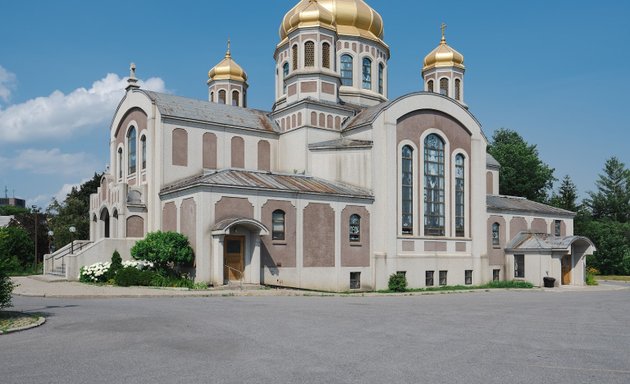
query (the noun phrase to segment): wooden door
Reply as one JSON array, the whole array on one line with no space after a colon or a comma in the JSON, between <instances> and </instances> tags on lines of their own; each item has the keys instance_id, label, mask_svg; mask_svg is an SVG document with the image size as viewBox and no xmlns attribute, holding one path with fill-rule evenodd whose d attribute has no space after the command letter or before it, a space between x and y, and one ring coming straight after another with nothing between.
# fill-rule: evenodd
<instances>
[{"instance_id":1,"label":"wooden door","mask_svg":"<svg viewBox=\"0 0 630 384\"><path fill-rule=\"evenodd\" d=\"M244 237L240 236L226 236L224 240L224 280L229 281L238 281L242 279L242 275L244 271Z\"/></svg>"},{"instance_id":2,"label":"wooden door","mask_svg":"<svg viewBox=\"0 0 630 384\"><path fill-rule=\"evenodd\" d=\"M562 274L562 284L565 285L571 284L571 272L572 268L571 255L564 255L561 262Z\"/></svg>"}]
</instances>

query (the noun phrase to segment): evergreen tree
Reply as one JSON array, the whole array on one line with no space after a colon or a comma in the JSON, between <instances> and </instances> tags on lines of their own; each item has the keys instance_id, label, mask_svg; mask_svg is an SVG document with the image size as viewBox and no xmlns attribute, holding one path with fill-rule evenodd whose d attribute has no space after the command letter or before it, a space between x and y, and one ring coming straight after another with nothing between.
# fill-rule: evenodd
<instances>
[{"instance_id":1,"label":"evergreen tree","mask_svg":"<svg viewBox=\"0 0 630 384\"><path fill-rule=\"evenodd\" d=\"M596 182L597 192L589 192L590 198L585 201L592 213L593 219L608 219L622 223L630 222L630 170L626 169L624 164L614 156L606 161L604 168L604 174L600 174Z\"/></svg>"},{"instance_id":2,"label":"evergreen tree","mask_svg":"<svg viewBox=\"0 0 630 384\"><path fill-rule=\"evenodd\" d=\"M488 151L501 165L500 194L524 197L531 200L545 203L548 199L555 179L553 175L554 170L540 160L536 145L529 145L517 132L503 128L496 131L493 136L492 142L488 147Z\"/></svg>"},{"instance_id":3,"label":"evergreen tree","mask_svg":"<svg viewBox=\"0 0 630 384\"><path fill-rule=\"evenodd\" d=\"M577 197L577 188L568 174L563 179L561 184L558 190L558 193L553 195L550 202L553 206L574 212L578 212Z\"/></svg>"}]
</instances>

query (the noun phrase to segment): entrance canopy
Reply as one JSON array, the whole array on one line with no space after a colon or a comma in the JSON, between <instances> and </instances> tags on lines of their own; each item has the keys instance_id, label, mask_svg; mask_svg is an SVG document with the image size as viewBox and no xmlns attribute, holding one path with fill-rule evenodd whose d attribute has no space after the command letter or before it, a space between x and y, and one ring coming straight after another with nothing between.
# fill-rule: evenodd
<instances>
[{"instance_id":1,"label":"entrance canopy","mask_svg":"<svg viewBox=\"0 0 630 384\"><path fill-rule=\"evenodd\" d=\"M518 233L506 246L506 251L515 253L538 252L562 252L571 253L574 246L581 248L585 254L591 254L596 250L594 245L589 238L581 236L555 236L524 231Z\"/></svg>"},{"instance_id":2,"label":"entrance canopy","mask_svg":"<svg viewBox=\"0 0 630 384\"><path fill-rule=\"evenodd\" d=\"M269 232L265 225L258 221L253 219L241 217L236 217L232 218L229 218L222 220L217 223L211 228L211 232L213 236L218 235L226 235L230 233L230 229L236 226L244 227L252 231L257 232L262 236L268 235Z\"/></svg>"}]
</instances>

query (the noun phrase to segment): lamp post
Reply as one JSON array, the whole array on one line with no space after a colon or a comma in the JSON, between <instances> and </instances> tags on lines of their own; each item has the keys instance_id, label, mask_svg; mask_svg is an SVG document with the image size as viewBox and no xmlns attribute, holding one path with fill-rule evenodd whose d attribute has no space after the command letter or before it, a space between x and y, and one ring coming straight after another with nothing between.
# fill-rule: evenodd
<instances>
[{"instance_id":1,"label":"lamp post","mask_svg":"<svg viewBox=\"0 0 630 384\"><path fill-rule=\"evenodd\" d=\"M69 231L71 234L71 254L74 254L74 250L73 246L74 240L74 235L76 231L76 227L72 226L69 227Z\"/></svg>"},{"instance_id":2,"label":"lamp post","mask_svg":"<svg viewBox=\"0 0 630 384\"><path fill-rule=\"evenodd\" d=\"M54 231L50 230L49 230L47 234L48 234L49 240L49 254L53 253L52 252L52 239L54 235Z\"/></svg>"}]
</instances>

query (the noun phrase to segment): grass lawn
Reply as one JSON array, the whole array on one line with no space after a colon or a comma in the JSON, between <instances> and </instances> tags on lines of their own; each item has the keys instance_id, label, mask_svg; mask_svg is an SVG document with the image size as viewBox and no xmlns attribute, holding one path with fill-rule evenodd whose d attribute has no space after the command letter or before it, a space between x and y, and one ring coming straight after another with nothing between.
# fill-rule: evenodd
<instances>
[{"instance_id":1,"label":"grass lawn","mask_svg":"<svg viewBox=\"0 0 630 384\"><path fill-rule=\"evenodd\" d=\"M595 276L596 280L602 280L619 281L630 282L630 276L609 275L608 275L599 275Z\"/></svg>"},{"instance_id":2,"label":"grass lawn","mask_svg":"<svg viewBox=\"0 0 630 384\"><path fill-rule=\"evenodd\" d=\"M5 332L10 329L27 326L34 324L38 322L40 316L37 314L27 314L19 312L7 311L0 311L0 332Z\"/></svg>"}]
</instances>

